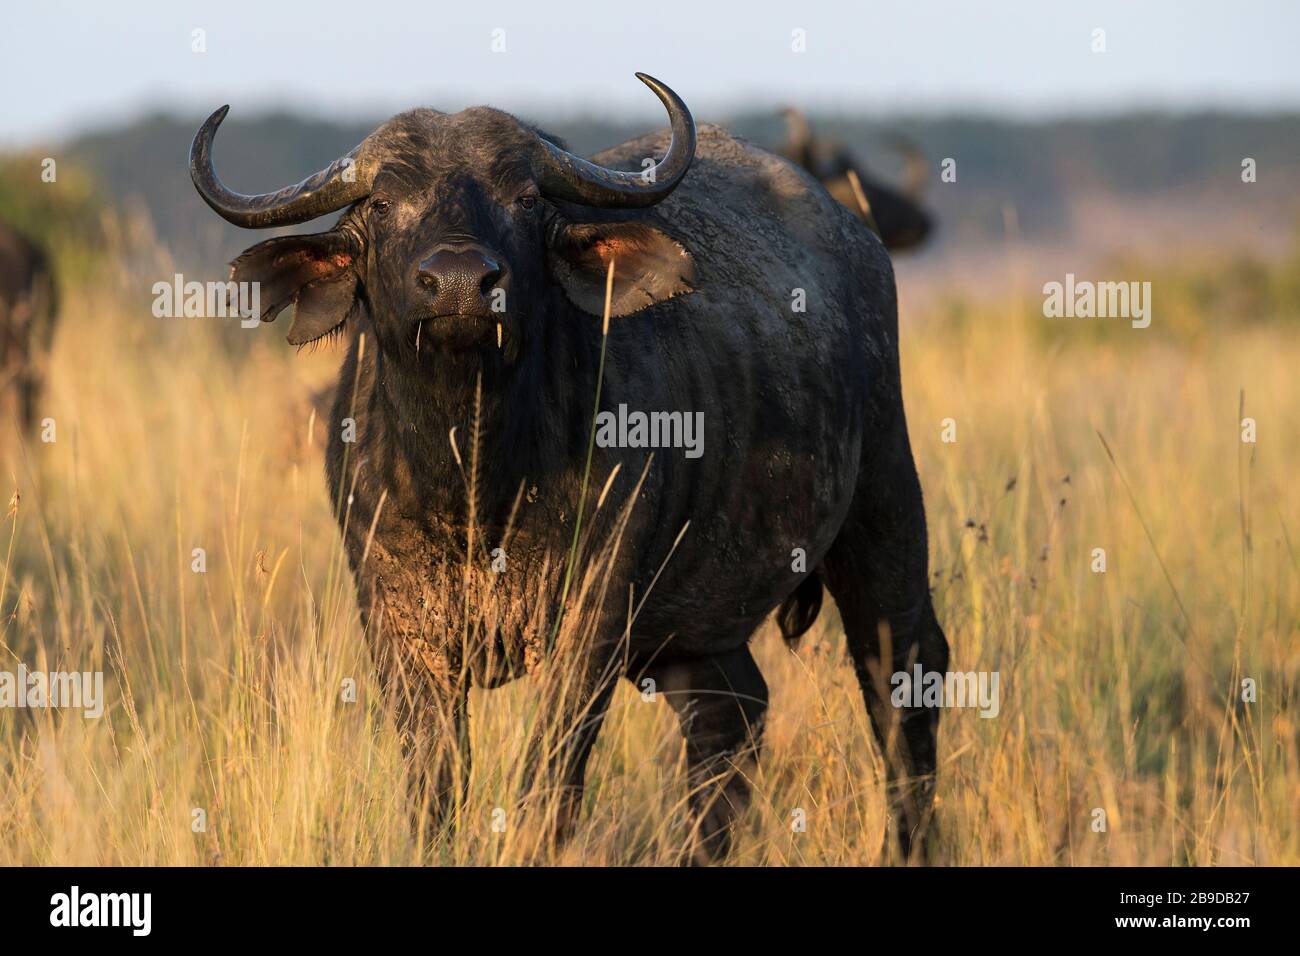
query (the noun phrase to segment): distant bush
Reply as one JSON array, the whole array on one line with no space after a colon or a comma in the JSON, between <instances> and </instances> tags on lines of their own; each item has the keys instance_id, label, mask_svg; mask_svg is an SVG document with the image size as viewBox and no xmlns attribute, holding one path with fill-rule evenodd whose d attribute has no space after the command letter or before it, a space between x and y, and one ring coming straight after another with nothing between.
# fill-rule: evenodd
<instances>
[{"instance_id":1,"label":"distant bush","mask_svg":"<svg viewBox=\"0 0 1300 956\"><path fill-rule=\"evenodd\" d=\"M102 253L104 235L103 220L105 205L101 198L102 192L91 175L84 169L65 160L58 160L54 182L42 180L42 156L36 153L0 155L0 217L37 242L53 256L61 276L79 277L89 272Z\"/></svg>"},{"instance_id":2,"label":"distant bush","mask_svg":"<svg viewBox=\"0 0 1300 956\"><path fill-rule=\"evenodd\" d=\"M1057 343L1092 344L1100 340L1137 345L1152 339L1185 344L1197 344L1226 332L1264 326L1300 325L1300 230L1290 249L1278 257L1226 251L1217 255L1173 256L1159 260L1131 257L1113 259L1089 277L1150 284L1151 325L1136 331L1126 320L1113 318L1053 319L1032 323L1046 338ZM1029 308L1036 312L1039 300L1032 298Z\"/></svg>"},{"instance_id":3,"label":"distant bush","mask_svg":"<svg viewBox=\"0 0 1300 956\"><path fill-rule=\"evenodd\" d=\"M1230 329L1236 326L1300 321L1300 240L1281 259L1267 259L1257 256L1235 255L1218 263L1206 260L1169 262L1157 268L1141 265L1126 267L1130 274L1150 274L1157 316L1170 332L1196 338L1213 329Z\"/></svg>"}]
</instances>

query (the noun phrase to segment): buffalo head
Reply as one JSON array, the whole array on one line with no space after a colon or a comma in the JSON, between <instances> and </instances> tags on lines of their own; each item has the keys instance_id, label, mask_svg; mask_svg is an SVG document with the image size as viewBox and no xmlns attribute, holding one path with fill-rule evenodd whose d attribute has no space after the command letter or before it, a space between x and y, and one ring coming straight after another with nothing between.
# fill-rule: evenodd
<instances>
[{"instance_id":1,"label":"buffalo head","mask_svg":"<svg viewBox=\"0 0 1300 956\"><path fill-rule=\"evenodd\" d=\"M581 309L599 316L603 312L605 276L610 258L619 262L611 314L628 314L689 289L694 264L684 247L631 212L661 202L679 185L695 154L696 130L689 110L674 92L650 76L637 74L667 107L673 135L667 154L653 167L633 172L604 169L566 151L555 139L501 111L481 106L451 115L423 108L400 114L377 129L352 151L299 184L262 195L239 195L222 184L213 167L210 146L228 107L213 112L195 137L190 159L191 176L203 199L226 220L249 229L298 224L346 207L333 229L323 233L274 238L248 249L232 265L232 279L259 283L264 321L270 320L292 303L296 308L287 339L300 346L339 331L350 317L363 309L384 356L408 366L473 349L498 350L506 363L542 342L555 297L565 297Z\"/></svg>"}]
</instances>

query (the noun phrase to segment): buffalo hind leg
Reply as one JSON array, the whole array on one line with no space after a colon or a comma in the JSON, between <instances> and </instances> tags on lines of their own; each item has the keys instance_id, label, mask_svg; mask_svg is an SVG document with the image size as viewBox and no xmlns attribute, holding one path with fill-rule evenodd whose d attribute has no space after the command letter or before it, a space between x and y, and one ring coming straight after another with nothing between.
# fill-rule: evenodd
<instances>
[{"instance_id":1,"label":"buffalo hind leg","mask_svg":"<svg viewBox=\"0 0 1300 956\"><path fill-rule=\"evenodd\" d=\"M691 859L698 864L718 860L730 852L736 820L748 806L751 787L749 777L758 756L768 696L766 684L747 646L743 645L735 651L698 658L653 663L629 672L629 677L640 687L646 677L655 681L655 692L664 696L677 715L686 743L692 831Z\"/></svg>"},{"instance_id":2,"label":"buffalo hind leg","mask_svg":"<svg viewBox=\"0 0 1300 956\"><path fill-rule=\"evenodd\" d=\"M897 708L890 701L892 673L911 672L918 663L925 673L946 671L948 652L946 641L927 598L921 613L921 619L910 632L889 622L896 618L857 613L854 625L844 624L849 652L871 721L873 731L885 762L890 806L901 856L906 861L924 862L930 829L936 784L939 708L907 705ZM882 668L882 659L889 659L888 671Z\"/></svg>"},{"instance_id":3,"label":"buffalo hind leg","mask_svg":"<svg viewBox=\"0 0 1300 956\"><path fill-rule=\"evenodd\" d=\"M924 672L947 672L948 644L934 612L929 594L927 537L921 491L904 432L891 465L884 474L863 476L847 521L822 564L820 572L841 613L849 653L885 763L890 804L902 859L923 861L934 800L939 709L907 704L897 708L891 703L891 675L921 666Z\"/></svg>"}]
</instances>

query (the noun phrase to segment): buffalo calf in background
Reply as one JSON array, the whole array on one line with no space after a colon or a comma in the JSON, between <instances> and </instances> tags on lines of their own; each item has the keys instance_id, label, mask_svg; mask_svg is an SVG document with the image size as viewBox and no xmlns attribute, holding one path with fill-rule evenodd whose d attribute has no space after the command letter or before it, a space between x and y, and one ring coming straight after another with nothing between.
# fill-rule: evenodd
<instances>
[{"instance_id":1,"label":"buffalo calf in background","mask_svg":"<svg viewBox=\"0 0 1300 956\"><path fill-rule=\"evenodd\" d=\"M901 145L906 157L905 183L899 190L871 175L842 145L813 136L805 115L797 109L789 108L782 111L787 123L787 141L781 149L782 154L807 170L840 202L869 224L879 235L886 248L892 252L914 249L926 240L932 228L931 218L920 202L926 174L926 163L919 150L911 144Z\"/></svg>"}]
</instances>

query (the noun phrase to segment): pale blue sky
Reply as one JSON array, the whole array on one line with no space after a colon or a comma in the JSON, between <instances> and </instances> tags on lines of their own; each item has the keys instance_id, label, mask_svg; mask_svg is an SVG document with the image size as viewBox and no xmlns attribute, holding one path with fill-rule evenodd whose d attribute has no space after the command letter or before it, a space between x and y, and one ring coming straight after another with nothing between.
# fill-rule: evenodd
<instances>
[{"instance_id":1,"label":"pale blue sky","mask_svg":"<svg viewBox=\"0 0 1300 956\"><path fill-rule=\"evenodd\" d=\"M242 115L285 104L329 115L369 117L420 104L452 109L481 102L552 118L584 109L655 117L658 104L630 75L642 69L670 83L701 115L789 102L849 112L986 111L1019 114L1107 112L1137 107L1300 108L1300 3L1283 0L1054 0L862 2L669 0L426 2L331 0L293 6L273 0L188 3L172 0L75 3L9 0L0 15L0 144L61 136L158 106L199 116L227 101ZM191 30L206 30L207 53L191 53ZM1106 29L1106 53L1091 53L1092 30ZM807 53L791 52L794 29L806 30ZM492 53L492 30L505 30L505 53Z\"/></svg>"}]
</instances>

